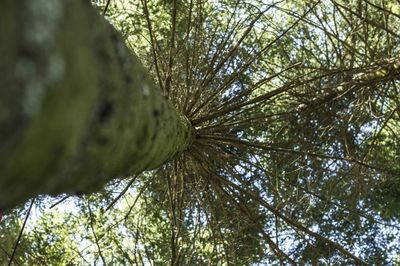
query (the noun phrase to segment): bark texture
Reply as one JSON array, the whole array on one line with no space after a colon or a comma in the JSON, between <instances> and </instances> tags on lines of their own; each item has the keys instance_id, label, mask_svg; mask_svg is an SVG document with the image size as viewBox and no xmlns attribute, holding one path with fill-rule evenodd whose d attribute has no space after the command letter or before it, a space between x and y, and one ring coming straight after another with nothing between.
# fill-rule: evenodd
<instances>
[{"instance_id":1,"label":"bark texture","mask_svg":"<svg viewBox=\"0 0 400 266\"><path fill-rule=\"evenodd\" d=\"M0 4L1 15L0 20L0 162L0 209L10 208L38 194L78 193L95 191L103 187L106 182L114 178L127 176L158 167L187 148L191 138L191 125L163 98L159 89L154 86L137 57L128 50L114 28L102 18L87 0L2 0Z\"/></svg>"}]
</instances>

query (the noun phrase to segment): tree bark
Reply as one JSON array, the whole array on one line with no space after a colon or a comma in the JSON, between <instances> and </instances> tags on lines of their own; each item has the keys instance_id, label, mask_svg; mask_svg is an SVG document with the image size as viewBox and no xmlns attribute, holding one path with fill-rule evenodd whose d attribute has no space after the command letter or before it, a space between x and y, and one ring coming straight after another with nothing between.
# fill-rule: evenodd
<instances>
[{"instance_id":1,"label":"tree bark","mask_svg":"<svg viewBox=\"0 0 400 266\"><path fill-rule=\"evenodd\" d=\"M111 179L135 174L158 167L186 149L191 141L192 127L186 118L179 115L171 105L162 97L161 92L152 82L136 56L126 48L120 36L112 26L100 16L87 0L2 0L0 4L0 37L0 209L11 208L37 194L86 193L98 190Z\"/></svg>"}]
</instances>

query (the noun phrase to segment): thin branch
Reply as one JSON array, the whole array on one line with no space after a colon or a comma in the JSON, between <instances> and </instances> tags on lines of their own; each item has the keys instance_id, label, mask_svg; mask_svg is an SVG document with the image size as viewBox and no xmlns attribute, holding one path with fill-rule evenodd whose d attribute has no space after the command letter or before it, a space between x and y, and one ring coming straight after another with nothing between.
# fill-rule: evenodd
<instances>
[{"instance_id":1,"label":"thin branch","mask_svg":"<svg viewBox=\"0 0 400 266\"><path fill-rule=\"evenodd\" d=\"M172 14L171 17L171 28L172 26L171 32L170 43L169 52L168 67L166 76L165 87L164 85L166 95L168 96L170 92L171 83L171 79L173 64L174 63L173 56L174 56L176 47L175 46L176 30L176 26L177 20L176 22L177 14L177 0L173 0Z\"/></svg>"},{"instance_id":2,"label":"thin branch","mask_svg":"<svg viewBox=\"0 0 400 266\"><path fill-rule=\"evenodd\" d=\"M65 196L61 199L59 200L55 203L50 206L49 209L52 209L60 204L66 200L70 197L71 197L71 195L67 195Z\"/></svg>"},{"instance_id":3,"label":"thin branch","mask_svg":"<svg viewBox=\"0 0 400 266\"><path fill-rule=\"evenodd\" d=\"M163 92L165 91L164 88L159 68L158 57L156 51L157 47L156 46L156 42L157 42L153 32L151 23L150 16L147 4L147 0L140 0L142 1L143 9L146 19L151 42L152 45L151 46L154 63L156 70L158 81L160 87Z\"/></svg>"},{"instance_id":4,"label":"thin branch","mask_svg":"<svg viewBox=\"0 0 400 266\"><path fill-rule=\"evenodd\" d=\"M128 190L132 185L135 181L139 175L136 175L131 179L125 187L113 201L106 207L105 212L106 212L112 208L115 204L120 199L125 195Z\"/></svg>"},{"instance_id":5,"label":"thin branch","mask_svg":"<svg viewBox=\"0 0 400 266\"><path fill-rule=\"evenodd\" d=\"M31 201L25 217L23 224L21 228L17 239L14 246L12 254L9 260L8 265L9 266L11 265L13 261L19 244L24 230L28 219L29 217L33 206L36 198L33 198Z\"/></svg>"},{"instance_id":6,"label":"thin branch","mask_svg":"<svg viewBox=\"0 0 400 266\"><path fill-rule=\"evenodd\" d=\"M99 241L94 228L94 220L92 211L90 207L90 203L88 201L87 204L89 212L90 220L90 225L92 233L94 237L95 242L98 250L99 255L102 261L103 265L107 265L106 262L106 261L102 253L101 248L99 244Z\"/></svg>"},{"instance_id":7,"label":"thin branch","mask_svg":"<svg viewBox=\"0 0 400 266\"><path fill-rule=\"evenodd\" d=\"M112 0L108 0L104 9L102 13L103 16L105 16L108 9L109 5L111 1Z\"/></svg>"}]
</instances>

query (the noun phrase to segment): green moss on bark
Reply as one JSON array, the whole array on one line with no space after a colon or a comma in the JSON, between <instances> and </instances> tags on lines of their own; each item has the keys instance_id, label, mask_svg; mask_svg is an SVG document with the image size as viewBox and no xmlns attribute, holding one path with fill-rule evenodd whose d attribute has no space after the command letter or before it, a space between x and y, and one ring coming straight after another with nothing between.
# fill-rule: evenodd
<instances>
[{"instance_id":1,"label":"green moss on bark","mask_svg":"<svg viewBox=\"0 0 400 266\"><path fill-rule=\"evenodd\" d=\"M18 106L17 108L2 99L0 109L7 113L0 117L0 132L2 139L0 143L0 208L7 208L40 193L54 194L61 193L91 192L100 189L110 179L134 174L157 167L188 147L191 135L191 124L181 117L161 95L160 91L154 86L140 62L124 45L118 33L84 0L58 1L59 15L44 37L37 38L24 36L30 24L43 25L36 19L47 20L33 15L20 15L23 9L10 0L0 3L8 13L0 18L0 26L12 37L0 46L1 52L9 55L6 60L0 63L0 69L4 75L0 76L1 91L0 96ZM32 13L43 14L39 4ZM43 38L52 43L42 42Z\"/></svg>"}]
</instances>

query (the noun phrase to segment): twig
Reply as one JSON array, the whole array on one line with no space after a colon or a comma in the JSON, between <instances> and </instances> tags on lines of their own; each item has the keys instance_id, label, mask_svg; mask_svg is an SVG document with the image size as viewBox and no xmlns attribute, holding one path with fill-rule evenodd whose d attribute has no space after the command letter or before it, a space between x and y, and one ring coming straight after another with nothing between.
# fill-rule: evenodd
<instances>
[{"instance_id":1,"label":"twig","mask_svg":"<svg viewBox=\"0 0 400 266\"><path fill-rule=\"evenodd\" d=\"M111 1L112 0L108 0L102 14L104 17L106 13L108 8Z\"/></svg>"},{"instance_id":2,"label":"twig","mask_svg":"<svg viewBox=\"0 0 400 266\"><path fill-rule=\"evenodd\" d=\"M26 214L26 216L21 229L18 236L17 240L15 243L12 254L9 261L8 266L10 266L12 263L14 259L14 257L23 233L25 227L30 214L32 208L34 204L34 202L36 198L33 198L31 201L30 205Z\"/></svg>"},{"instance_id":3,"label":"twig","mask_svg":"<svg viewBox=\"0 0 400 266\"><path fill-rule=\"evenodd\" d=\"M55 207L63 202L71 196L69 195L68 195L64 197L49 207L49 209L51 209Z\"/></svg>"},{"instance_id":4,"label":"twig","mask_svg":"<svg viewBox=\"0 0 400 266\"><path fill-rule=\"evenodd\" d=\"M107 265L105 261L105 259L102 253L99 243L98 238L94 229L93 220L93 214L90 207L90 203L88 201L88 207L90 219L90 225L94 238L98 251L100 257L103 263L103 265Z\"/></svg>"},{"instance_id":5,"label":"twig","mask_svg":"<svg viewBox=\"0 0 400 266\"><path fill-rule=\"evenodd\" d=\"M113 207L118 200L124 195L125 195L128 190L136 179L137 179L138 175L137 175L133 177L126 186L116 198L109 204L105 210L106 213L112 206Z\"/></svg>"}]
</instances>

